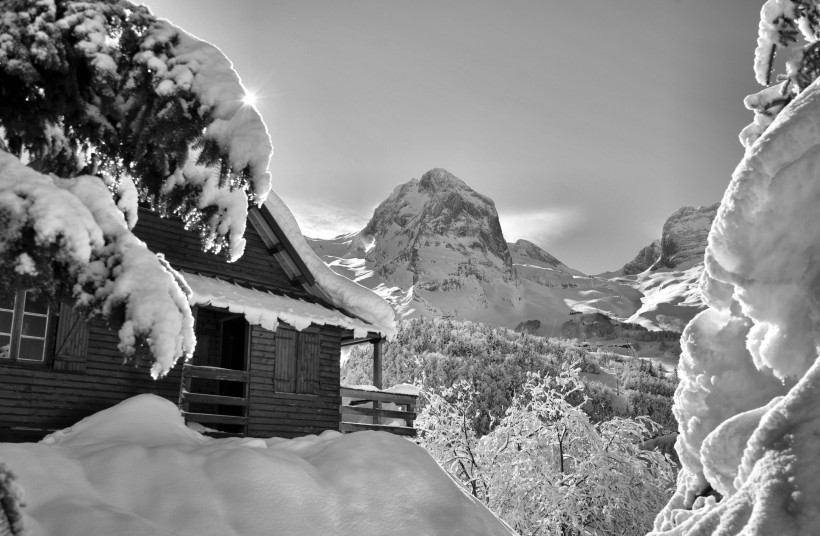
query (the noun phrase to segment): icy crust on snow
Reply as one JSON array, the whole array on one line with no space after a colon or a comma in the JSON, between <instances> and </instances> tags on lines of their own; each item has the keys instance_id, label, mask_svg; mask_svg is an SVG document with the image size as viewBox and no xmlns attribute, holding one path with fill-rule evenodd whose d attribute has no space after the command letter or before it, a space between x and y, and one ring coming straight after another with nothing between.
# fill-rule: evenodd
<instances>
[{"instance_id":1,"label":"icy crust on snow","mask_svg":"<svg viewBox=\"0 0 820 536\"><path fill-rule=\"evenodd\" d=\"M391 339L396 336L395 312L387 302L374 292L336 273L321 260L307 243L294 217L288 208L275 192L270 192L265 203L286 236L313 276L317 284L326 294L333 305L346 310L371 325L370 329Z\"/></svg>"},{"instance_id":2,"label":"icy crust on snow","mask_svg":"<svg viewBox=\"0 0 820 536\"><path fill-rule=\"evenodd\" d=\"M280 321L285 322L300 331L313 324L322 325L331 325L353 330L355 337L365 337L369 331L373 329L371 325L315 303L310 303L302 300L246 288L214 278L181 272L192 293L189 298L191 305L207 305L227 309L232 312L242 314L251 325L258 325L268 330L275 331Z\"/></svg>"},{"instance_id":3,"label":"icy crust on snow","mask_svg":"<svg viewBox=\"0 0 820 536\"><path fill-rule=\"evenodd\" d=\"M127 356L133 355L140 339L147 343L155 360L150 372L155 378L164 375L180 357L190 353L195 345L194 322L186 297L178 283L178 277L171 267L149 250L128 228L123 214L115 204L104 182L99 177L83 176L72 179L62 179L45 176L25 166L14 156L0 150L0 253L1 257L23 248L28 248L17 258L16 269L36 278L39 265L58 264L65 269L74 285L72 295L77 305L90 312L107 318L122 310L123 322L119 330L119 349ZM34 234L34 249L24 240L28 231Z\"/></svg>"},{"instance_id":4,"label":"icy crust on snow","mask_svg":"<svg viewBox=\"0 0 820 536\"><path fill-rule=\"evenodd\" d=\"M675 412L681 427L677 447L682 463L677 493L656 520L655 534L680 535L802 535L816 533L820 520L820 465L817 454L817 438L820 433L820 368L817 349L820 342L820 264L817 259L817 246L820 242L820 221L817 216L820 197L820 88L816 82L793 100L745 155L734 174L710 233L702 290L709 309L697 316L684 331ZM721 501L703 497L710 487L723 495Z\"/></svg>"},{"instance_id":5,"label":"icy crust on snow","mask_svg":"<svg viewBox=\"0 0 820 536\"><path fill-rule=\"evenodd\" d=\"M186 427L174 403L152 395L139 395L90 417L35 444L0 444L0 456L15 473L26 494L26 524L31 536L77 536L100 535L135 536L247 536L276 534L308 536L457 535L472 536L512 534L507 527L451 480L426 451L404 438L381 432L362 432L344 435L334 431L293 439L268 439L246 438L210 439Z\"/></svg>"}]
</instances>

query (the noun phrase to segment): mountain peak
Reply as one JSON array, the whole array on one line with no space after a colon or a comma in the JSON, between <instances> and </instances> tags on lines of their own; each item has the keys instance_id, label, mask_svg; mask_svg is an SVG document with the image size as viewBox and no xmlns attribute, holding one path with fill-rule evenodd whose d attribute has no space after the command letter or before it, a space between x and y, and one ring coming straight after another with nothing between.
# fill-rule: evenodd
<instances>
[{"instance_id":1,"label":"mountain peak","mask_svg":"<svg viewBox=\"0 0 820 536\"><path fill-rule=\"evenodd\" d=\"M559 266L563 263L537 245L525 239L520 239L513 243L507 243L514 257L518 256L522 257L526 257L546 263L552 266Z\"/></svg>"},{"instance_id":2,"label":"mountain peak","mask_svg":"<svg viewBox=\"0 0 820 536\"><path fill-rule=\"evenodd\" d=\"M442 168L434 168L424 174L419 180L413 179L397 187L386 200L379 205L365 228L360 232L376 245L367 255L367 260L384 276L406 286L415 285L417 289L428 288L463 288L469 278L482 282L498 279L508 281L515 280L515 272L509 250L501 229L494 203L491 199L476 192L464 182Z\"/></svg>"},{"instance_id":3,"label":"mountain peak","mask_svg":"<svg viewBox=\"0 0 820 536\"><path fill-rule=\"evenodd\" d=\"M471 189L464 182L456 177L445 169L441 168L433 168L422 176L419 182L419 189L429 190L434 192L442 189L455 188L453 187Z\"/></svg>"}]
</instances>

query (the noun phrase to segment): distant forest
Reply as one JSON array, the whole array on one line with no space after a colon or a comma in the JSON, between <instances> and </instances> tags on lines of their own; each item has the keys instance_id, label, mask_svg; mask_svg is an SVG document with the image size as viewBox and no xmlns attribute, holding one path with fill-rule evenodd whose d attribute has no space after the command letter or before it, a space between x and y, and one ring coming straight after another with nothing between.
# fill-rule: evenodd
<instances>
[{"instance_id":1,"label":"distant forest","mask_svg":"<svg viewBox=\"0 0 820 536\"><path fill-rule=\"evenodd\" d=\"M427 389L439 392L461 380L466 381L474 392L475 413L473 426L479 435L488 433L495 422L501 419L516 394L521 391L529 372L555 377L564 365L571 364L580 369L587 401L581 406L594 423L617 417L647 416L668 431L677 430L677 424L671 410L673 394L677 385L677 377L648 361L614 354L589 352L569 340L541 337L473 322L417 318L401 322L397 339L384 345L383 360L383 382L386 387L401 383L416 383ZM359 385L372 383L372 353L369 347L355 347L342 369L342 385Z\"/></svg>"}]
</instances>

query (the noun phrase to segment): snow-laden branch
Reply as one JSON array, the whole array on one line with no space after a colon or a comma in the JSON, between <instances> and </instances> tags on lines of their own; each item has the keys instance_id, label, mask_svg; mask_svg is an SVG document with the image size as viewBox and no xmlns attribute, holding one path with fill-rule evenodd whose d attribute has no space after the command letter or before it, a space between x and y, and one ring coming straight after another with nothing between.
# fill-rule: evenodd
<instances>
[{"instance_id":1,"label":"snow-laden branch","mask_svg":"<svg viewBox=\"0 0 820 536\"><path fill-rule=\"evenodd\" d=\"M153 377L163 376L181 356L192 353L195 343L193 320L187 298L178 282L179 276L128 230L125 218L102 180L91 175L65 179L43 175L22 164L11 154L0 152L0 262L14 269L0 276L0 282L11 287L37 288L55 297L59 286L70 287L71 297L86 315L108 318L119 331L119 348L127 358L133 356L140 345L146 344L155 360L151 370Z\"/></svg>"},{"instance_id":2,"label":"snow-laden branch","mask_svg":"<svg viewBox=\"0 0 820 536\"><path fill-rule=\"evenodd\" d=\"M229 60L213 45L191 36L167 21L155 18L147 8L122 0L106 1L55 0L24 3L0 16L0 131L9 150L39 170L70 178L82 174L106 175L118 179L124 175L132 177L142 201L151 202L157 210L182 217L189 226L200 231L205 249L224 253L232 261L242 255L248 203L262 204L271 187L267 167L273 149L265 126L255 108L242 104L245 91Z\"/></svg>"}]
</instances>

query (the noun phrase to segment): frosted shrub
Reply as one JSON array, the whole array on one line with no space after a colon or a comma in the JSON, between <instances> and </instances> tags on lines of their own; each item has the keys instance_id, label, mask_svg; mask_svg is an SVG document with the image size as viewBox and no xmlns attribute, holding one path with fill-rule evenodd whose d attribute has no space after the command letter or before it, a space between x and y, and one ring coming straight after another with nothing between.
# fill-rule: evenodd
<instances>
[{"instance_id":1,"label":"frosted shrub","mask_svg":"<svg viewBox=\"0 0 820 536\"><path fill-rule=\"evenodd\" d=\"M474 393L466 382L459 382L438 394L424 391L429 403L417 421L420 443L471 493L522 534L599 535L634 535L650 530L654 515L670 497L674 479L674 468L667 458L658 452L641 450L640 444L658 432L658 425L645 418L617 418L593 425L582 408L587 401L576 369L565 367L556 377L545 377L531 373L500 421L488 435L478 438L470 423L474 407Z\"/></svg>"}]
</instances>

